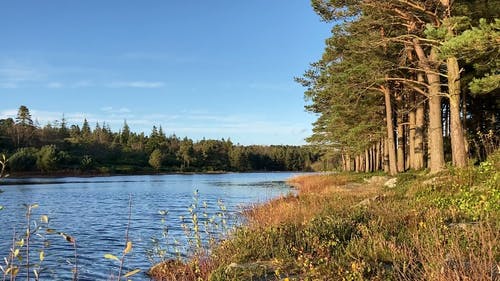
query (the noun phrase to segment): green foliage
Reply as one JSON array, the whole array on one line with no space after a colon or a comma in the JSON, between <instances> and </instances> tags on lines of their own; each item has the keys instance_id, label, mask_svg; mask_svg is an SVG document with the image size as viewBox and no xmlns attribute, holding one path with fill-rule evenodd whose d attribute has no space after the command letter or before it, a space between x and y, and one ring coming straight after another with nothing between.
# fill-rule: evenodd
<instances>
[{"instance_id":1,"label":"green foliage","mask_svg":"<svg viewBox=\"0 0 500 281\"><path fill-rule=\"evenodd\" d=\"M484 217L500 215L500 172L492 161L485 161L480 164L479 167L475 167L470 170L460 170L454 177L458 179L453 185L454 192L450 194L445 194L432 200L438 207L446 209L452 209L457 211L471 220L476 221Z\"/></svg>"},{"instance_id":2,"label":"green foliage","mask_svg":"<svg viewBox=\"0 0 500 281\"><path fill-rule=\"evenodd\" d=\"M84 171L91 170L95 165L95 163L93 159L90 155L84 155L82 159L81 160L80 165L80 169Z\"/></svg>"},{"instance_id":3,"label":"green foliage","mask_svg":"<svg viewBox=\"0 0 500 281\"><path fill-rule=\"evenodd\" d=\"M448 33L448 30L446 26L443 26L437 27L432 24L427 24L424 33L425 34L427 38L435 40L443 40L447 37Z\"/></svg>"},{"instance_id":4,"label":"green foliage","mask_svg":"<svg viewBox=\"0 0 500 281\"><path fill-rule=\"evenodd\" d=\"M500 48L498 41L500 34L500 19L496 18L489 24L486 19L482 18L479 22L478 26L474 26L470 28L464 29L457 35L449 38L444 42L440 48L440 56L444 58L453 56L458 58L473 66L477 73L469 84L469 88L472 94L484 94L491 93L500 88L500 59L498 55Z\"/></svg>"},{"instance_id":5,"label":"green foliage","mask_svg":"<svg viewBox=\"0 0 500 281\"><path fill-rule=\"evenodd\" d=\"M45 146L44 146L38 151L36 164L38 168L39 169L44 172L52 171L57 169L58 165L57 165L59 160L55 145L47 145Z\"/></svg>"},{"instance_id":6,"label":"green foliage","mask_svg":"<svg viewBox=\"0 0 500 281\"><path fill-rule=\"evenodd\" d=\"M106 173L124 173L149 172L153 169L171 172L244 171L301 171L310 170L314 162L318 160L320 153L307 146L249 146L235 145L229 140L201 140L196 142L186 137L181 139L174 135L166 136L161 127L154 126L150 135L132 132L125 121L121 131L113 132L106 123L98 124L92 129L88 121L84 119L81 130L79 125L68 126L63 118L62 122L56 121L41 128L34 126L16 124L13 119L0 119L0 145L5 153L12 155L14 163L10 168L11 172L19 173L37 170L47 173L72 173L76 170ZM27 114L23 112L23 120L27 119ZM18 121L28 123L28 121Z\"/></svg>"},{"instance_id":7,"label":"green foliage","mask_svg":"<svg viewBox=\"0 0 500 281\"><path fill-rule=\"evenodd\" d=\"M9 158L10 168L13 171L31 171L35 169L37 161L38 151L36 148L29 147L27 148L20 148Z\"/></svg>"},{"instance_id":8,"label":"green foliage","mask_svg":"<svg viewBox=\"0 0 500 281\"><path fill-rule=\"evenodd\" d=\"M500 89L500 74L486 74L484 77L480 78L475 78L470 82L469 87L470 91L475 94L485 94L493 92L495 90Z\"/></svg>"},{"instance_id":9,"label":"green foliage","mask_svg":"<svg viewBox=\"0 0 500 281\"><path fill-rule=\"evenodd\" d=\"M322 20L332 23L331 37L326 40L323 54L319 60L311 64L302 77L295 79L305 88L306 110L316 114L317 119L313 124L313 133L307 141L322 148L331 161L340 159L339 155L354 157L363 155L365 151L382 138L388 138L397 133L400 139L418 126L418 132L428 129L429 124L416 123L416 119L408 123L417 113L421 114L423 101L431 96L444 97L443 103L448 104L448 98L456 98L456 92L460 92L461 103L468 104L460 114L453 111L440 114L441 108L425 106L423 110L429 120L445 119L444 115L467 116L468 122L463 126L471 136L478 127L484 133L491 127L496 128L495 122L486 120L498 120L498 103L493 99L479 99L469 94L487 94L496 95L500 86L499 35L498 3L490 1L382 1L368 0L360 1L312 0L311 5ZM463 129L453 121L450 129L455 151L441 143L441 134L436 132L435 138L440 144L427 145L428 153L417 149L418 157L425 155L440 162L446 152L460 156L465 153L461 142L457 144L455 136L463 134ZM412 154L412 139L406 145L398 140L399 152L407 145L406 154ZM427 161L434 170L440 170L442 163L434 165L432 160ZM440 80L433 75L441 77L442 85L431 85L433 80ZM423 161L409 164L413 167L421 168ZM417 133L415 143L426 142ZM448 71L457 72L458 79L448 75ZM399 156L400 164L407 155ZM399 127L391 132L391 126ZM455 81L446 81L446 76ZM387 93L387 101L382 97ZM459 71L454 69L457 63ZM484 149L480 144L478 150ZM389 110L388 116L383 114ZM462 166L464 161L457 164Z\"/></svg>"},{"instance_id":10,"label":"green foliage","mask_svg":"<svg viewBox=\"0 0 500 281\"><path fill-rule=\"evenodd\" d=\"M29 110L26 106L22 105L21 105L18 110L17 116L16 119L16 124L23 126L32 126L33 124L33 122Z\"/></svg>"},{"instance_id":11,"label":"green foliage","mask_svg":"<svg viewBox=\"0 0 500 281\"><path fill-rule=\"evenodd\" d=\"M151 154L148 162L154 169L158 171L162 166L163 156L164 158L163 154L160 149L155 149Z\"/></svg>"}]
</instances>

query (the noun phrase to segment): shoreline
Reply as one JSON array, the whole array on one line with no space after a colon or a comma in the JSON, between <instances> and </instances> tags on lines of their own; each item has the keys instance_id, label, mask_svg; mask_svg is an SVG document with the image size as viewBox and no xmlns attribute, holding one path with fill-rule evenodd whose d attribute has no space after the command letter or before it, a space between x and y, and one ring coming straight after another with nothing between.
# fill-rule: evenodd
<instances>
[{"instance_id":1,"label":"shoreline","mask_svg":"<svg viewBox=\"0 0 500 281\"><path fill-rule=\"evenodd\" d=\"M68 172L56 173L48 173L31 172L19 173L11 174L7 173L8 175L7 179L16 179L43 178L64 178L71 177L80 178L103 177L128 176L158 175L208 175L231 174L239 174L262 173L316 173L309 171L246 171L242 172L232 171L202 171L198 172L168 172L152 173L148 172L128 173L82 173L78 172L72 173Z\"/></svg>"},{"instance_id":2,"label":"shoreline","mask_svg":"<svg viewBox=\"0 0 500 281\"><path fill-rule=\"evenodd\" d=\"M149 272L153 280L206 280L213 281L236 280L417 280L450 280L449 276L473 280L490 280L492 276L500 276L500 261L492 250L500 248L500 207L495 203L500 194L498 183L499 161L492 159L491 164L492 173L485 173L481 167L471 167L460 170L447 170L439 174L430 174L420 171L412 171L393 177L381 174L349 173L305 175L291 178L287 182L298 190L297 194L281 197L252 207L243 214L247 222L207 251L184 262L169 261L154 265ZM469 202L459 206L456 202ZM188 274L191 279L182 279Z\"/></svg>"}]
</instances>

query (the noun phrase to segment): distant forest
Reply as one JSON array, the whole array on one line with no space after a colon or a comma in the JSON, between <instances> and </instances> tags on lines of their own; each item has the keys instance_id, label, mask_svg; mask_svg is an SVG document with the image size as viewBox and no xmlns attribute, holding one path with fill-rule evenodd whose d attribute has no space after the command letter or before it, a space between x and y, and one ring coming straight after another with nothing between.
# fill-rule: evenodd
<instances>
[{"instance_id":1,"label":"distant forest","mask_svg":"<svg viewBox=\"0 0 500 281\"><path fill-rule=\"evenodd\" d=\"M150 134L132 132L125 120L121 130L113 132L107 123L97 124L92 129L88 121L84 119L81 126L73 124L69 125L64 118L42 127L35 124L27 106L20 106L16 119L0 119L0 154L5 154L8 159L8 172L15 174L32 174L36 173L57 174L93 174L168 172L212 172L235 171L239 172L254 171L307 171L312 169L312 164L318 160L320 155L307 146L273 145L269 146L257 145L243 146L224 139L219 140L205 139L196 142L186 137L181 139L175 135L167 136L161 127L153 126Z\"/></svg>"}]
</instances>

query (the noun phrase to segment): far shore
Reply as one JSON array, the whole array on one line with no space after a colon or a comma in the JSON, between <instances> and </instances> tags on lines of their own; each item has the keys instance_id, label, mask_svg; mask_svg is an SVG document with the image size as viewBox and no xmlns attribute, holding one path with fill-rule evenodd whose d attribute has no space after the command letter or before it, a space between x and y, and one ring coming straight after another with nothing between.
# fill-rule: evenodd
<instances>
[{"instance_id":1,"label":"far shore","mask_svg":"<svg viewBox=\"0 0 500 281\"><path fill-rule=\"evenodd\" d=\"M127 176L159 175L210 175L225 174L238 173L242 174L249 173L294 173L292 172L301 173L310 173L310 171L246 171L242 172L230 171L201 171L183 172L179 171L161 172L154 172L142 171L127 173L100 173L96 171L83 172L81 171L57 171L55 172L46 173L38 172L25 172L8 174L7 179L13 179L18 180L36 178L63 178L70 177L81 178L104 177ZM9 183L9 181L0 181L0 185L18 184L18 182L14 183Z\"/></svg>"}]
</instances>

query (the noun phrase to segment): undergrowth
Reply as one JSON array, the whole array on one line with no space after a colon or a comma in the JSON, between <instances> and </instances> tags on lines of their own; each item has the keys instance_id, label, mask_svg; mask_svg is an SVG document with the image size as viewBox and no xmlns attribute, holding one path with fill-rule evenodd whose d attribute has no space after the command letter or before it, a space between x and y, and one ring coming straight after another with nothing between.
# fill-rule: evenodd
<instances>
[{"instance_id":1,"label":"undergrowth","mask_svg":"<svg viewBox=\"0 0 500 281\"><path fill-rule=\"evenodd\" d=\"M220 280L498 280L500 276L500 218L500 151L478 166L461 169L448 169L437 175L431 175L421 172L408 172L398 176L396 188L385 187L379 182L369 180L360 184L359 175L334 174L299 177L291 181L300 189L298 195L290 195L264 204L247 211L248 224L236 230L229 238L212 250L209 257L214 269L208 279L213 281Z\"/></svg>"},{"instance_id":2,"label":"undergrowth","mask_svg":"<svg viewBox=\"0 0 500 281\"><path fill-rule=\"evenodd\" d=\"M211 234L227 229L224 205L220 205L220 212L210 217L206 211L205 202L199 202L196 192L183 226L191 251L192 259L185 261L178 257L171 259L165 254L169 252L168 243L151 250L157 264L149 273L156 280L393 280L500 280L500 151L496 151L489 159L478 166L461 169L450 168L436 175L431 175L421 172L409 172L398 175L396 187L386 187L382 184L389 178L380 175L352 174L326 174L303 176L291 180L290 184L297 186L298 192L246 210L247 224L233 230L225 240ZM21 270L29 277L31 269L36 280L42 272L45 248L38 249L37 260L28 260L35 250L29 247L32 237L44 230L46 234L60 234L74 247L75 252L73 280L78 279L78 271L75 239L68 235L49 229L49 217L42 215L37 225L31 221L36 205L27 205L26 229L13 235L11 251L1 268L4 279L14 280ZM131 277L138 270L122 274L121 269L125 257L132 249L127 230L124 249L119 258L109 253L106 258L115 260L119 263L118 279ZM163 228L161 239L157 243L169 238L167 228ZM168 212L162 211L161 215L166 219ZM211 247L207 251L203 239Z\"/></svg>"}]
</instances>

